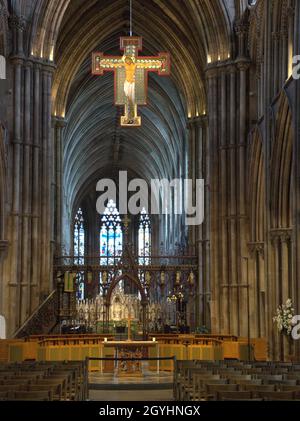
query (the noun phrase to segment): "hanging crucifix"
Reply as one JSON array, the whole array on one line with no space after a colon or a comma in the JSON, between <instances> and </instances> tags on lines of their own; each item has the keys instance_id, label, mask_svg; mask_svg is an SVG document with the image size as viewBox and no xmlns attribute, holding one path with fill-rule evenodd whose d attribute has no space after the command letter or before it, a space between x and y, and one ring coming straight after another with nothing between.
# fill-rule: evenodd
<instances>
[{"instance_id":1,"label":"hanging crucifix","mask_svg":"<svg viewBox=\"0 0 300 421\"><path fill-rule=\"evenodd\" d=\"M156 72L161 76L166 76L170 74L170 58L169 53L160 52L157 57L142 56L138 56L138 52L142 50L142 37L120 37L120 49L124 52L123 56L104 56L103 53L93 53L92 64L92 73L95 75L102 75L106 71L114 71L115 77L115 105L124 105L125 109L124 115L121 118L121 126L130 127L136 127L141 126L141 118L137 112L137 105L147 105L147 96L148 72Z\"/></svg>"}]
</instances>

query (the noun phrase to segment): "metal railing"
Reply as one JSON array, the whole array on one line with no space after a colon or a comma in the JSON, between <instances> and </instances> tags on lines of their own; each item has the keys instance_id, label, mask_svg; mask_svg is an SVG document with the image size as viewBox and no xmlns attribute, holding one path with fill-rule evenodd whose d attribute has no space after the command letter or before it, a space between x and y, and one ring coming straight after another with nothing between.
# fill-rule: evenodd
<instances>
[{"instance_id":1,"label":"metal railing","mask_svg":"<svg viewBox=\"0 0 300 421\"><path fill-rule=\"evenodd\" d=\"M135 357L86 357L86 365L88 369L89 367L89 361L114 361L115 363L119 361L127 361L131 362L138 361L156 361L158 362L158 366L157 373L159 373L159 362L162 361L173 361L173 390L175 394L175 387L177 378L176 367L176 356L171 356L169 357ZM117 369L118 367L119 366L115 365L114 369Z\"/></svg>"}]
</instances>

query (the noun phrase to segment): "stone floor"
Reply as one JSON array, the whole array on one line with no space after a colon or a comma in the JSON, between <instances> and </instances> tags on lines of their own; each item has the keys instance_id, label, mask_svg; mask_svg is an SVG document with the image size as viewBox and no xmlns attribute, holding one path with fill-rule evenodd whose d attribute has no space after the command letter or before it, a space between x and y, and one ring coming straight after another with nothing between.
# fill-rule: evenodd
<instances>
[{"instance_id":1,"label":"stone floor","mask_svg":"<svg viewBox=\"0 0 300 421\"><path fill-rule=\"evenodd\" d=\"M141 376L135 376L123 377L116 376L111 373L106 373L94 372L90 373L89 379L89 383L95 385L110 385L108 384L115 385L133 384L142 385L169 385L173 384L173 374L166 372L160 372L159 374L155 372L151 372L147 371Z\"/></svg>"},{"instance_id":2,"label":"stone floor","mask_svg":"<svg viewBox=\"0 0 300 421\"><path fill-rule=\"evenodd\" d=\"M110 402L111 401L153 401L173 401L173 390L127 390L90 390L89 395L89 399L92 401Z\"/></svg>"},{"instance_id":3,"label":"stone floor","mask_svg":"<svg viewBox=\"0 0 300 421\"><path fill-rule=\"evenodd\" d=\"M143 376L119 377L109 373L94 372L89 375L89 399L95 401L109 402L110 401L173 401L173 374L171 373L160 372L159 374L154 372L144 372Z\"/></svg>"}]
</instances>

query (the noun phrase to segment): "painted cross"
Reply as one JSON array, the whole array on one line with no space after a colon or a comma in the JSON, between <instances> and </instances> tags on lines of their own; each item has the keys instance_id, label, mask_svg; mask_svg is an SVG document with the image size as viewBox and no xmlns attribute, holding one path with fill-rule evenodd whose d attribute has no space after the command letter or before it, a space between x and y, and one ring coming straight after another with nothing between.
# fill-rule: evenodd
<instances>
[{"instance_id":1,"label":"painted cross","mask_svg":"<svg viewBox=\"0 0 300 421\"><path fill-rule=\"evenodd\" d=\"M114 71L115 77L115 105L124 105L125 109L124 115L121 118L121 126L130 127L137 127L141 125L141 118L137 113L137 105L147 105L147 96L148 72L156 72L161 76L168 76L170 73L170 58L169 53L160 52L157 57L142 56L138 56L138 52L142 50L142 37L120 37L120 49L124 52L123 56L104 56L103 53L93 53L92 62L92 73L95 75L102 75L107 71Z\"/></svg>"}]
</instances>

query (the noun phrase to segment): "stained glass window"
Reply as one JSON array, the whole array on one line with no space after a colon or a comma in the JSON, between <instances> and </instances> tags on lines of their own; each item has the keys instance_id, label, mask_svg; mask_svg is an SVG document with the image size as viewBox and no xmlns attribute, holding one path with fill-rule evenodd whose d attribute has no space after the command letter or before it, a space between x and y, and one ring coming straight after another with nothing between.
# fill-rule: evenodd
<instances>
[{"instance_id":1,"label":"stained glass window","mask_svg":"<svg viewBox=\"0 0 300 421\"><path fill-rule=\"evenodd\" d=\"M84 222L83 213L81 208L79 208L75 217L74 226L74 250L73 248L74 256L74 264L79 265L84 265L85 245L85 235ZM84 299L84 272L79 272L77 277L78 285L77 295L77 299L82 300Z\"/></svg>"},{"instance_id":2,"label":"stained glass window","mask_svg":"<svg viewBox=\"0 0 300 421\"><path fill-rule=\"evenodd\" d=\"M110 200L105 210L101 220L100 239L100 248L101 264L110 265L114 265L119 260L122 253L123 241L123 236L121 224L121 220L119 212L113 200Z\"/></svg>"},{"instance_id":3,"label":"stained glass window","mask_svg":"<svg viewBox=\"0 0 300 421\"><path fill-rule=\"evenodd\" d=\"M149 265L150 263L151 245L151 221L149 216L147 213L145 208L143 208L140 215L139 228L138 237L139 259L139 263L142 265Z\"/></svg>"}]
</instances>

